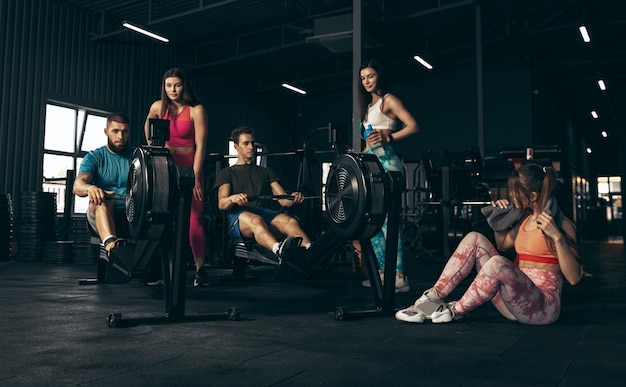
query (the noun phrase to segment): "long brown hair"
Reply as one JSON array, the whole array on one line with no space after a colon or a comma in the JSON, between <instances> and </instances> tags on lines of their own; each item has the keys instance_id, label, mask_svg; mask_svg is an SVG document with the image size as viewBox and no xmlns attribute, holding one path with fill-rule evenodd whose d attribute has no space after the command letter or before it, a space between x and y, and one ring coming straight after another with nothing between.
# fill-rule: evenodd
<instances>
[{"instance_id":1,"label":"long brown hair","mask_svg":"<svg viewBox=\"0 0 626 387\"><path fill-rule=\"evenodd\" d=\"M172 116L173 115L171 110L172 106L172 101L167 95L165 88L165 81L167 78L174 77L180 78L182 83L183 88L181 98L184 105L195 106L202 103L194 92L184 71L179 68L171 68L164 73L161 85L161 104L160 117L163 118L168 110Z\"/></svg>"},{"instance_id":2,"label":"long brown hair","mask_svg":"<svg viewBox=\"0 0 626 387\"><path fill-rule=\"evenodd\" d=\"M508 189L511 196L521 204L522 197L529 201L532 192L536 192L538 196L537 201L538 208L545 209L556 188L558 176L556 171L551 167L543 167L540 165L532 163L522 165L516 170L511 173L508 180ZM576 239L564 231L563 234L568 245L579 260L579 253ZM545 240L551 253L558 258L555 244L553 240L544 235ZM522 220L532 214L532 209L528 207L522 209L520 216ZM576 228L572 221L567 218L563 217L563 221L569 222L576 231Z\"/></svg>"},{"instance_id":3,"label":"long brown hair","mask_svg":"<svg viewBox=\"0 0 626 387\"><path fill-rule=\"evenodd\" d=\"M388 83L386 74L381 63L374 59L366 61L360 66L357 78L359 83L358 94L358 100L360 111L360 115L361 121L365 121L368 111L368 107L372 100L371 94L365 90L362 83L360 74L361 70L369 67L375 70L378 76L375 93L380 96L383 96L388 93Z\"/></svg>"}]
</instances>

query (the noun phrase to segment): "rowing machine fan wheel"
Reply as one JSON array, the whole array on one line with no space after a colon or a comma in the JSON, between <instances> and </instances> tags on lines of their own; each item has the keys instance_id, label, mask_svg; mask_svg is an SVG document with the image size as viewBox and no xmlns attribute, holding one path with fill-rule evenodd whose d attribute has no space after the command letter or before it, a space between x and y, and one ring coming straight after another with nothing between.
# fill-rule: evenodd
<instances>
[{"instance_id":1,"label":"rowing machine fan wheel","mask_svg":"<svg viewBox=\"0 0 626 387\"><path fill-rule=\"evenodd\" d=\"M339 156L333 161L328 174L325 192L325 200L327 204L326 214L329 219L331 231L342 238L349 240L357 240L370 239L380 230L386 218L389 204L390 184L389 178L376 156L371 154L357 154L347 153Z\"/></svg>"},{"instance_id":2,"label":"rowing machine fan wheel","mask_svg":"<svg viewBox=\"0 0 626 387\"><path fill-rule=\"evenodd\" d=\"M166 148L146 147L138 147L134 152L129 171L126 196L126 214L130 233L135 240L160 240L165 227L172 224L176 203L177 183L177 171L170 153Z\"/></svg>"}]
</instances>

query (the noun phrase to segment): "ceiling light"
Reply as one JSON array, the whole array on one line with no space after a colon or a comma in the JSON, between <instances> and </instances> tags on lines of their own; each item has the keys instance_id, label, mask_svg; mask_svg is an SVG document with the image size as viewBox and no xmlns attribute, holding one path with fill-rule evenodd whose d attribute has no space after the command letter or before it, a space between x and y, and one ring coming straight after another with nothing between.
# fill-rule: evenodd
<instances>
[{"instance_id":1,"label":"ceiling light","mask_svg":"<svg viewBox=\"0 0 626 387\"><path fill-rule=\"evenodd\" d=\"M155 33L149 31L141 27L131 24L127 22L122 22L122 26L142 34L157 40L167 43L170 41L166 38Z\"/></svg>"},{"instance_id":2,"label":"ceiling light","mask_svg":"<svg viewBox=\"0 0 626 387\"><path fill-rule=\"evenodd\" d=\"M595 119L597 119L599 117L596 111L594 110L595 111L591 111L591 116Z\"/></svg>"},{"instance_id":3,"label":"ceiling light","mask_svg":"<svg viewBox=\"0 0 626 387\"><path fill-rule=\"evenodd\" d=\"M297 87L291 85L286 83L283 83L282 86L283 87L298 93L304 95L306 95L306 91Z\"/></svg>"},{"instance_id":4,"label":"ceiling light","mask_svg":"<svg viewBox=\"0 0 626 387\"><path fill-rule=\"evenodd\" d=\"M592 149L589 147L587 147L586 150L587 153L590 154L592 153Z\"/></svg>"},{"instance_id":5,"label":"ceiling light","mask_svg":"<svg viewBox=\"0 0 626 387\"><path fill-rule=\"evenodd\" d=\"M607 138L608 136L608 134L604 129L601 133L601 134L603 138Z\"/></svg>"},{"instance_id":6,"label":"ceiling light","mask_svg":"<svg viewBox=\"0 0 626 387\"><path fill-rule=\"evenodd\" d=\"M606 90L606 86L605 82L601 79L599 80L598 81L598 85L599 87L602 91Z\"/></svg>"},{"instance_id":7,"label":"ceiling light","mask_svg":"<svg viewBox=\"0 0 626 387\"><path fill-rule=\"evenodd\" d=\"M582 38L585 43L589 43L591 40L587 30L586 26L583 25L579 27L579 30Z\"/></svg>"},{"instance_id":8,"label":"ceiling light","mask_svg":"<svg viewBox=\"0 0 626 387\"><path fill-rule=\"evenodd\" d=\"M414 59L422 65L429 70L432 70L433 68L434 67L425 60L420 57L421 56L416 55L415 57L414 55Z\"/></svg>"}]
</instances>

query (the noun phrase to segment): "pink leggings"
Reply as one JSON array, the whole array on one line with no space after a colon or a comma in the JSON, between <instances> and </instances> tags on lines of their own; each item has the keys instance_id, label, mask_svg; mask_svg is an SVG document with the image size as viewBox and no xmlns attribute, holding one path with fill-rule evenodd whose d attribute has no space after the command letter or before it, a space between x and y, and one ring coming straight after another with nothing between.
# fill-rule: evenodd
<instances>
[{"instance_id":1,"label":"pink leggings","mask_svg":"<svg viewBox=\"0 0 626 387\"><path fill-rule=\"evenodd\" d=\"M508 259L500 255L487 237L477 232L470 232L463 239L448 261L434 287L443 298L447 297L460 282L467 277L475 263L477 275L456 305L455 310L461 314L467 313L490 300L499 312L507 318L524 324L543 325L555 322L560 315L561 303L562 277L548 270L536 268L519 268Z\"/></svg>"},{"instance_id":2,"label":"pink leggings","mask_svg":"<svg viewBox=\"0 0 626 387\"><path fill-rule=\"evenodd\" d=\"M204 259L206 250L205 241L205 234L203 224L203 215L204 203L203 201L192 198L190 219L189 232L189 239L193 256L195 258L200 258ZM194 159L195 153L188 153L186 154L172 154L176 166L187 166L192 167ZM200 179L202 182L202 175Z\"/></svg>"}]
</instances>

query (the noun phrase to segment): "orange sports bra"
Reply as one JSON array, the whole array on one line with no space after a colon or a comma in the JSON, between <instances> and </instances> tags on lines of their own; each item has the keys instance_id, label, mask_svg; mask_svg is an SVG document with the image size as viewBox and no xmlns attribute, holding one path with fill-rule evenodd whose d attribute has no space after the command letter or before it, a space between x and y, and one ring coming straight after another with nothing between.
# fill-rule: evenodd
<instances>
[{"instance_id":1,"label":"orange sports bra","mask_svg":"<svg viewBox=\"0 0 626 387\"><path fill-rule=\"evenodd\" d=\"M528 231L524 229L530 217L528 217L522 221L515 242L515 249L517 253L515 260L516 265L521 260L559 265L558 260L549 249L542 231L538 228Z\"/></svg>"}]
</instances>

